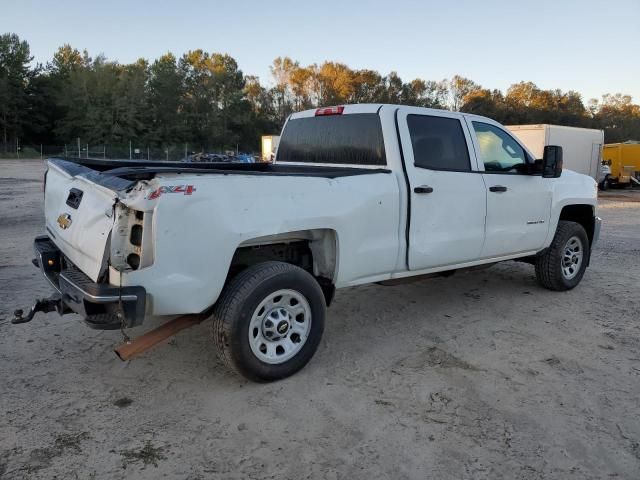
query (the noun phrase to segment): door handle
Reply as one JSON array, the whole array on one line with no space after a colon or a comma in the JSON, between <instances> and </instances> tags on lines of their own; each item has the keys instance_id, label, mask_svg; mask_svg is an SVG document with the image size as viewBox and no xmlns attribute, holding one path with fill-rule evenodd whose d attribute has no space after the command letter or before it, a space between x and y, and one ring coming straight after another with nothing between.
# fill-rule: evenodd
<instances>
[{"instance_id":1,"label":"door handle","mask_svg":"<svg viewBox=\"0 0 640 480\"><path fill-rule=\"evenodd\" d=\"M492 186L488 189L492 192L505 192L508 190L507 187L499 185L495 185L497 186Z\"/></svg>"},{"instance_id":2,"label":"door handle","mask_svg":"<svg viewBox=\"0 0 640 480\"><path fill-rule=\"evenodd\" d=\"M433 192L433 188L429 186L425 185L423 185L414 188L414 193L421 194L426 194L431 193Z\"/></svg>"}]
</instances>

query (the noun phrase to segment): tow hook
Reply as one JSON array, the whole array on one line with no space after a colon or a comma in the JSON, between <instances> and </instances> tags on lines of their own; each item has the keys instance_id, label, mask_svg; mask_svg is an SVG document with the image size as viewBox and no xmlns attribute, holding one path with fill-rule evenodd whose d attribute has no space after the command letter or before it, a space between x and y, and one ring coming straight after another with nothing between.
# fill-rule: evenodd
<instances>
[{"instance_id":1,"label":"tow hook","mask_svg":"<svg viewBox=\"0 0 640 480\"><path fill-rule=\"evenodd\" d=\"M15 310L13 319L11 321L12 324L18 324L30 322L38 311L46 313L54 311L62 312L62 302L59 295L55 295L44 299L37 299L34 304L30 309L27 315L23 317L23 310L19 309Z\"/></svg>"}]
</instances>

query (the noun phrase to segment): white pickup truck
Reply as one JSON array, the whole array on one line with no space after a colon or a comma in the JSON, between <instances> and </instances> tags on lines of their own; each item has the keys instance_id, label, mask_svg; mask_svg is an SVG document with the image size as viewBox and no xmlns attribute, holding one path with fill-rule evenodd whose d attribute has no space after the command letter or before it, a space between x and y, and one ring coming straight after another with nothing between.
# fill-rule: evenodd
<instances>
[{"instance_id":1,"label":"white pickup truck","mask_svg":"<svg viewBox=\"0 0 640 480\"><path fill-rule=\"evenodd\" d=\"M539 284L553 290L570 290L580 282L599 234L600 220L596 215L597 187L593 178L562 169L562 148L548 145L538 161L507 129L491 119L467 114L405 106L364 104L314 109L291 115L284 127L274 164L195 164L50 158L45 179L46 235L35 239L36 264L57 291L51 298L37 301L25 318L18 311L14 323L28 322L37 310L80 314L91 327L106 329L136 326L153 317L172 318L189 314L211 315L213 339L227 365L248 378L265 381L287 377L306 365L317 348L324 328L326 308L337 288L439 274L515 258L533 264Z\"/></svg>"}]
</instances>

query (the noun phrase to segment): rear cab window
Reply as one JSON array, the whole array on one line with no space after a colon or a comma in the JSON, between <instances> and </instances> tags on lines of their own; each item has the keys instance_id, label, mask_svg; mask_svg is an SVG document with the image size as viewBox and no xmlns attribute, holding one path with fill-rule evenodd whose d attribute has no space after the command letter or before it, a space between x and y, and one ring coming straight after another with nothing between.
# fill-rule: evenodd
<instances>
[{"instance_id":1,"label":"rear cab window","mask_svg":"<svg viewBox=\"0 0 640 480\"><path fill-rule=\"evenodd\" d=\"M311 117L293 118L288 121L283 131L279 146L277 151L276 162L289 162L325 165L387 166L380 116L376 113L354 113L352 114L317 116Z\"/></svg>"}]
</instances>

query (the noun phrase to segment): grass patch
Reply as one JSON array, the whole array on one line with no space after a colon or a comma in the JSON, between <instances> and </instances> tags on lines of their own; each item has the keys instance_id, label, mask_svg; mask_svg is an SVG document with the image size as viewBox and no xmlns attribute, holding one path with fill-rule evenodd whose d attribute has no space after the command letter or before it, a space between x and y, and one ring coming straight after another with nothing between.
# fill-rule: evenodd
<instances>
[{"instance_id":1,"label":"grass patch","mask_svg":"<svg viewBox=\"0 0 640 480\"><path fill-rule=\"evenodd\" d=\"M27 148L22 149L19 155L14 152L6 152L0 151L0 159L27 159L40 158L40 152L30 147L25 147Z\"/></svg>"},{"instance_id":2,"label":"grass patch","mask_svg":"<svg viewBox=\"0 0 640 480\"><path fill-rule=\"evenodd\" d=\"M119 453L123 456L123 468L125 468L129 465L134 463L141 462L144 466L151 465L158 466L158 461L167 459L162 453L163 447L154 447L150 440L147 440L142 448L136 449L123 450Z\"/></svg>"}]
</instances>

